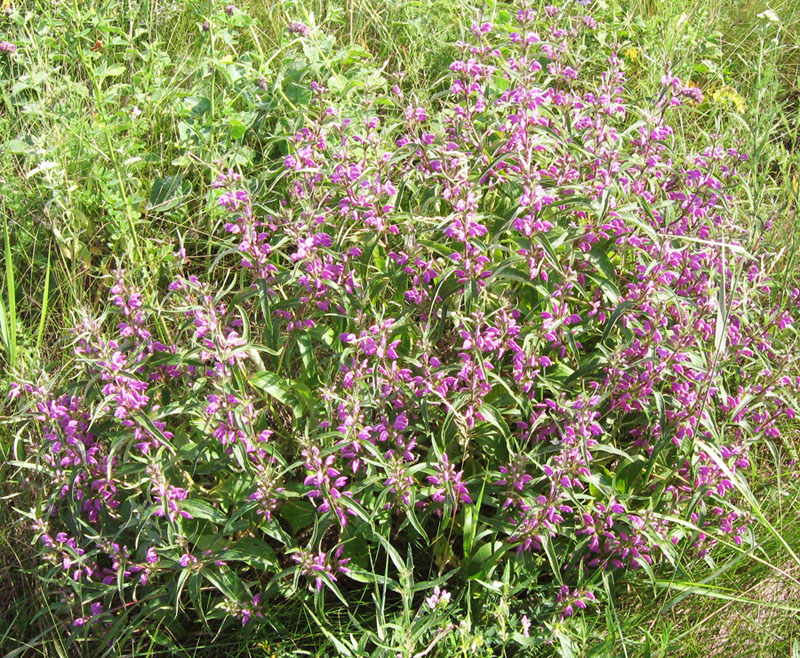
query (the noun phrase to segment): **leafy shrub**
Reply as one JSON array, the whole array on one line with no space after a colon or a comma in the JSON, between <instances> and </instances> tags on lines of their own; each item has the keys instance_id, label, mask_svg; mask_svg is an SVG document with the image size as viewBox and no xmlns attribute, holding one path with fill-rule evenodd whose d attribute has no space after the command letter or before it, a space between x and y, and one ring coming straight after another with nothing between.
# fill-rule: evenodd
<instances>
[{"instance_id":1,"label":"leafy shrub","mask_svg":"<svg viewBox=\"0 0 800 658\"><path fill-rule=\"evenodd\" d=\"M336 79L342 104L387 83L363 46L338 46L332 37L317 29L305 39L287 29L275 38L258 29L248 12L211 3L163 3L156 12L141 4L110 1L85 6L62 2L44 3L39 11L3 6L0 16L0 86L7 90L0 99L0 180L3 211L15 239L14 260L18 273L18 298L41 294L49 257L39 245L52 242L54 290L62 267L69 272L62 285L66 294L53 294L50 316L57 317L72 306L91 304L98 295L97 273L109 274L115 257L125 257L128 269L157 270L174 250L168 243L179 228L190 251L207 251L212 231L203 210L209 164L220 160L258 176L273 166L292 117L305 111L310 94L307 76ZM40 317L34 304L19 308L19 368L38 358L32 335ZM10 370L17 371L17 364L6 360Z\"/></svg>"},{"instance_id":2,"label":"leafy shrub","mask_svg":"<svg viewBox=\"0 0 800 658\"><path fill-rule=\"evenodd\" d=\"M30 421L15 449L40 488L41 505L30 513L50 575L60 586L75 636L122 642L156 620L175 634L232 623L292 637L289 610L301 610L340 654L410 656L434 647L530 647L568 639L569 620L607 600L616 581L711 552L716 544L753 544L753 502L745 480L756 442L779 437L778 420L795 415L796 371L791 309L800 292L772 290L764 231L747 218L747 191L738 172L747 156L717 141L698 153L682 152L669 123L682 106L701 97L667 70L650 103L631 104L626 96L624 65L578 2L576 13L551 7L500 14L498 24L476 24L453 64L449 96L426 105L397 88L345 116L323 77L310 83L308 103L274 184L257 192L235 171L224 172L213 182L227 239L212 269L178 249L173 281L152 304L123 269L116 273L105 316L81 318L74 330L74 367L59 377L13 387Z\"/></svg>"}]
</instances>

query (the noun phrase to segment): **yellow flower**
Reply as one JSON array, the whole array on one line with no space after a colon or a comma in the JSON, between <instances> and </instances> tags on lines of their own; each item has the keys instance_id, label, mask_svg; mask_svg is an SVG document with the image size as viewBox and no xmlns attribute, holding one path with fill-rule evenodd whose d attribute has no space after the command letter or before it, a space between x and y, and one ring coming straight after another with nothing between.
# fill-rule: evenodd
<instances>
[{"instance_id":1,"label":"yellow flower","mask_svg":"<svg viewBox=\"0 0 800 658\"><path fill-rule=\"evenodd\" d=\"M628 60L635 61L637 58L638 60L639 52L638 48L633 47L626 50L622 53Z\"/></svg>"},{"instance_id":2,"label":"yellow flower","mask_svg":"<svg viewBox=\"0 0 800 658\"><path fill-rule=\"evenodd\" d=\"M713 100L716 105L721 106L728 104L732 105L739 113L744 112L747 108L745 100L735 89L727 85L723 85L713 91L711 95Z\"/></svg>"}]
</instances>

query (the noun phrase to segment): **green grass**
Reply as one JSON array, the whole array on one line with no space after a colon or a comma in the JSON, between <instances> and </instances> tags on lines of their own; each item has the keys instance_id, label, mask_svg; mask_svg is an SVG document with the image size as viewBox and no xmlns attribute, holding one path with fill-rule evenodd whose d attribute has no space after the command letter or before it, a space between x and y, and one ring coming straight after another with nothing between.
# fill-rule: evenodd
<instances>
[{"instance_id":1,"label":"green grass","mask_svg":"<svg viewBox=\"0 0 800 658\"><path fill-rule=\"evenodd\" d=\"M764 537L756 550L744 552L732 545L715 554L713 562L700 561L655 592L633 591L623 598L630 626L628 632L636 648L631 655L678 656L682 658L740 655L766 657L789 656L800 641L800 565L790 551L800 546L800 485L796 470L782 472L775 465L788 462L784 454L778 462L770 455L757 468L759 479L752 488L763 514L775 528L779 536Z\"/></svg>"},{"instance_id":2,"label":"green grass","mask_svg":"<svg viewBox=\"0 0 800 658\"><path fill-rule=\"evenodd\" d=\"M208 252L212 226L200 218L206 202L206 187L217 161L238 166L259 177L268 176L274 142L269 135L283 130L287 98L270 97L257 87L259 79L275 80L287 52L298 47L280 40L289 19L319 21L347 51L337 65L343 72L363 68L420 88L441 73L468 12L459 3L428 0L413 3L329 2L290 3L250 2L240 6L252 16L252 22L226 16L219 2L138 3L107 0L99 3L31 2L0 22L0 30L24 44L27 64L10 64L12 84L0 95L0 133L6 152L0 164L3 197L0 210L14 235L13 267L17 274L18 299L37 299L20 306L3 331L14 366L34 360L39 333L54 341L72 309L93 305L99 287L98 278L112 270L118 257L149 273L167 256L177 231L197 253ZM42 294L49 285L52 292L41 333ZM200 29L206 19L213 27L207 34Z\"/></svg>"},{"instance_id":3,"label":"green grass","mask_svg":"<svg viewBox=\"0 0 800 658\"><path fill-rule=\"evenodd\" d=\"M0 36L25 45L27 64L0 62L0 218L3 224L0 277L0 393L15 376L58 358L67 339L63 332L78 312L97 305L104 277L122 262L155 288L178 234L197 263L214 252L214 214L209 214L206 187L221 162L232 163L269 185L281 144L273 136L292 127L291 103L301 101L290 81L281 85L283 97L268 97L257 84L263 78L273 82L292 69L279 66L296 45L286 41L285 26L294 19L320 23L336 40L336 45L321 45L315 56L349 84L354 106L359 104L357 83L382 78L426 97L436 91L455 42L474 17L491 18L494 3L463 0L241 2L252 22L225 15L223 3L114 0L86 3L21 1L17 12L0 17ZM632 0L618 3L619 26L626 44L639 50L628 71L645 88L660 77L664 62L673 61L677 74L702 86L707 98L681 128L689 143L713 132L734 135L751 156L749 175L759 193L752 200L750 222L773 221L786 256L774 269L789 288L800 280L795 254L800 238L796 213L800 181L798 138L800 107L800 2L779 0L771 5L779 22L762 15L763 3L745 0L684 3L677 0ZM779 471L796 449L797 428L786 427L784 441L758 463L753 494L775 534L762 521L760 549L745 555L732 546L654 590L620 583L615 607L604 617L591 618L563 655L626 656L800 656L800 566L791 551L800 551L800 480ZM28 530L13 508L26 509L28 493L11 484L16 455L8 417L0 421L0 655L73 656L33 562ZM177 646L153 628L151 656L290 656L298 648L243 642ZM286 622L306 623L301 611L289 609ZM713 96L720 89L734 90L744 103L738 109L730 94ZM483 655L465 640L460 655ZM212 21L211 33L202 32L203 20ZM320 639L312 623L310 641Z\"/></svg>"}]
</instances>

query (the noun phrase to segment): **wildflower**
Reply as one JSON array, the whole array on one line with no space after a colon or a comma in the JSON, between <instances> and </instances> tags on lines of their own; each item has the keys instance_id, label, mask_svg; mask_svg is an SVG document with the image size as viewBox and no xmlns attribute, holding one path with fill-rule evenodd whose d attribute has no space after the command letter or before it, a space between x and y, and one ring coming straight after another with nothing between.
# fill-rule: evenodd
<instances>
[{"instance_id":1,"label":"wildflower","mask_svg":"<svg viewBox=\"0 0 800 658\"><path fill-rule=\"evenodd\" d=\"M288 27L288 31L292 34L296 34L304 38L307 38L311 36L311 30L309 26L301 22L297 21L292 21Z\"/></svg>"},{"instance_id":2,"label":"wildflower","mask_svg":"<svg viewBox=\"0 0 800 658\"><path fill-rule=\"evenodd\" d=\"M313 446L302 451L306 461L306 467L308 474L303 482L304 486L313 488L305 494L317 504L317 509L321 512L334 511L343 526L347 525L347 516L353 514L352 510L343 506L341 501L342 497L350 497L352 493L341 491L347 483L347 477L342 475L340 471L334 467L336 457L332 454L322 458L319 448Z\"/></svg>"},{"instance_id":3,"label":"wildflower","mask_svg":"<svg viewBox=\"0 0 800 658\"><path fill-rule=\"evenodd\" d=\"M593 602L596 600L594 595L590 590L584 589L574 589L571 591L567 585L562 585L559 590L556 596L556 600L560 605L559 615L562 620L575 615L576 609L581 610L587 608L587 602Z\"/></svg>"},{"instance_id":4,"label":"wildflower","mask_svg":"<svg viewBox=\"0 0 800 658\"><path fill-rule=\"evenodd\" d=\"M775 24L780 23L780 19L776 12L771 9L767 9L757 15L757 18L761 19L768 22L775 23Z\"/></svg>"},{"instance_id":5,"label":"wildflower","mask_svg":"<svg viewBox=\"0 0 800 658\"><path fill-rule=\"evenodd\" d=\"M435 586L432 594L424 600L431 610L441 607L444 608L449 604L451 598L451 594L438 586Z\"/></svg>"},{"instance_id":6,"label":"wildflower","mask_svg":"<svg viewBox=\"0 0 800 658\"><path fill-rule=\"evenodd\" d=\"M285 491L284 487L276 486L278 481L274 473L266 467L258 466L257 489L247 498L258 503L256 510L258 514L262 515L266 521L272 520L272 515L277 507L279 500L279 494Z\"/></svg>"},{"instance_id":7,"label":"wildflower","mask_svg":"<svg viewBox=\"0 0 800 658\"><path fill-rule=\"evenodd\" d=\"M521 504L522 513L515 516L512 520L515 526L514 533L507 540L512 543L518 543L517 552L536 550L541 550L546 537L555 537L560 524L564 522L564 515L573 511L569 506L561 504L558 498L549 498L541 494L532 501Z\"/></svg>"},{"instance_id":8,"label":"wildflower","mask_svg":"<svg viewBox=\"0 0 800 658\"><path fill-rule=\"evenodd\" d=\"M458 502L469 504L472 502L467 487L461 480L464 471L456 471L454 465L450 463L447 454L443 453L441 463L434 465L438 475L432 476L427 476L427 481L436 487L430 497L436 502L442 502L448 500L457 506Z\"/></svg>"},{"instance_id":9,"label":"wildflower","mask_svg":"<svg viewBox=\"0 0 800 658\"><path fill-rule=\"evenodd\" d=\"M17 50L17 46L10 42L4 41L0 41L0 54L14 54Z\"/></svg>"},{"instance_id":10,"label":"wildflower","mask_svg":"<svg viewBox=\"0 0 800 658\"><path fill-rule=\"evenodd\" d=\"M190 519L192 518L191 514L180 507L179 502L185 500L188 496L188 490L168 484L159 463L153 463L147 467L147 472L150 476L151 480L151 490L157 507L153 513L157 516L167 516L173 524L179 516Z\"/></svg>"},{"instance_id":11,"label":"wildflower","mask_svg":"<svg viewBox=\"0 0 800 658\"><path fill-rule=\"evenodd\" d=\"M746 111L747 107L745 100L735 89L727 85L724 85L711 92L712 99L716 105L723 106L730 103L737 111L741 113Z\"/></svg>"},{"instance_id":12,"label":"wildflower","mask_svg":"<svg viewBox=\"0 0 800 658\"><path fill-rule=\"evenodd\" d=\"M341 558L343 547L339 546L332 555L326 552L314 553L310 551L300 550L291 557L297 562L301 574L314 579L314 586L317 591L321 590L325 578L333 582L337 581L336 574L348 574L350 569L345 566L351 558Z\"/></svg>"},{"instance_id":13,"label":"wildflower","mask_svg":"<svg viewBox=\"0 0 800 658\"><path fill-rule=\"evenodd\" d=\"M198 564L198 559L194 556L187 552L182 555L179 561L180 565L185 568Z\"/></svg>"},{"instance_id":14,"label":"wildflower","mask_svg":"<svg viewBox=\"0 0 800 658\"><path fill-rule=\"evenodd\" d=\"M475 24L450 67L450 82L435 103L422 102L396 84L380 112L350 116L324 86L312 80L307 110L286 141L273 182L263 187L216 163L215 193L220 266L202 274L203 259L180 248L164 266L179 268L164 302L120 271L114 274L105 316L81 319L74 332L74 372L66 370L63 385L12 384L9 394L37 431L21 431L19 444L40 467L43 507L36 524L37 550L72 591L78 582L86 603L75 601L74 624L89 624L112 584L132 607L169 585L178 562L185 577L207 565L211 576L227 561L229 570L263 568L244 559L262 538L284 555L263 551L264 568L321 590L350 571L341 545L374 526L401 549L415 551L416 506L440 516L472 502L467 480L475 465L490 475L481 517L519 551L559 550L575 568L558 575L596 584L603 570L636 571L656 562L670 541L683 553L704 557L721 537L743 546L754 520L730 504L736 478L745 477L755 437L778 438L782 421L793 417L800 379L788 350L800 293L774 294L758 231L743 250L721 248L749 236L737 213L745 156L719 136L695 153L682 152L669 107L703 102L703 91L666 68L654 107L629 107L625 68L645 55L633 47L619 55L594 39L606 62L584 59L584 32L598 28L594 18L551 7L520 10L507 40L489 24ZM246 625L262 616L262 600L241 590L239 601L212 588L202 595ZM594 594L571 583L553 591L552 616L566 620L592 604ZM541 579L528 579L523 595L537 601L556 576L540 554L508 565L540 564ZM438 586L421 597L424 610L441 610L462 600ZM720 280L729 308L722 338L716 334ZM602 498L603 483L625 480L625 500ZM722 88L707 93L710 103L738 105L734 90ZM433 557L442 572L458 567L449 547ZM309 38L313 28L293 21L286 34ZM711 418L727 438L723 446L708 429ZM254 77L250 89L269 91L268 80ZM528 636L532 621L523 614L519 632ZM342 597L359 597L362 577ZM658 516L646 505L659 492ZM250 521L266 532L247 537ZM124 544L139 547L133 560Z\"/></svg>"},{"instance_id":15,"label":"wildflower","mask_svg":"<svg viewBox=\"0 0 800 658\"><path fill-rule=\"evenodd\" d=\"M681 95L690 99L695 104L701 104L704 98L704 95L700 88L696 84L690 81L680 89Z\"/></svg>"},{"instance_id":16,"label":"wildflower","mask_svg":"<svg viewBox=\"0 0 800 658\"><path fill-rule=\"evenodd\" d=\"M525 472L527 459L525 455L521 455L506 466L501 466L499 470L505 476L494 483L497 486L502 486L506 488L507 492L503 507L508 507L518 504L524 505L520 496L529 482L533 481L533 477Z\"/></svg>"}]
</instances>

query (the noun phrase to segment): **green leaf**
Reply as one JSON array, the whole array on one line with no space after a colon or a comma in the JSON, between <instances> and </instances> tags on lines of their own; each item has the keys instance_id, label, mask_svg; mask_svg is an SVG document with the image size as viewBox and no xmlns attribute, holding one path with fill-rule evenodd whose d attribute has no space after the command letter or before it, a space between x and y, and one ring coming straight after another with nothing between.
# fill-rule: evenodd
<instances>
[{"instance_id":1,"label":"green leaf","mask_svg":"<svg viewBox=\"0 0 800 658\"><path fill-rule=\"evenodd\" d=\"M295 419L302 417L310 402L311 392L308 387L293 380L282 377L275 373L267 371L263 371L252 375L249 379L250 384L287 406L291 409Z\"/></svg>"},{"instance_id":2,"label":"green leaf","mask_svg":"<svg viewBox=\"0 0 800 658\"><path fill-rule=\"evenodd\" d=\"M249 592L238 576L232 570L225 566L217 566L203 569L201 572L205 579L209 581L214 587L230 600L237 601L244 601L249 599Z\"/></svg>"},{"instance_id":3,"label":"green leaf","mask_svg":"<svg viewBox=\"0 0 800 658\"><path fill-rule=\"evenodd\" d=\"M309 527L313 523L316 516L316 510L310 502L304 500L302 501L294 501L288 502L280 507L279 515L289 523L294 533Z\"/></svg>"},{"instance_id":4,"label":"green leaf","mask_svg":"<svg viewBox=\"0 0 800 658\"><path fill-rule=\"evenodd\" d=\"M186 499L180 503L180 508L190 513L194 519L204 519L219 525L225 525L228 516L205 501L196 499Z\"/></svg>"},{"instance_id":5,"label":"green leaf","mask_svg":"<svg viewBox=\"0 0 800 658\"><path fill-rule=\"evenodd\" d=\"M220 555L220 559L228 561L234 560L243 562L249 565L262 570L276 572L280 570L279 562L274 549L260 538L254 537L244 537L236 542L230 549L223 551Z\"/></svg>"},{"instance_id":6,"label":"green leaf","mask_svg":"<svg viewBox=\"0 0 800 658\"><path fill-rule=\"evenodd\" d=\"M111 66L107 68L103 68L99 69L97 74L99 79L103 79L109 77L115 77L120 75L125 72L125 68L122 64L117 64Z\"/></svg>"},{"instance_id":7,"label":"green leaf","mask_svg":"<svg viewBox=\"0 0 800 658\"><path fill-rule=\"evenodd\" d=\"M50 293L51 254L52 253L48 252L48 257L44 283L44 288L42 296L42 305L36 341L36 351L38 352L41 348L43 335L47 316Z\"/></svg>"},{"instance_id":8,"label":"green leaf","mask_svg":"<svg viewBox=\"0 0 800 658\"><path fill-rule=\"evenodd\" d=\"M500 559L509 549L510 545L506 542L494 541L484 543L472 553L464 568L468 578L485 578L490 577L492 571Z\"/></svg>"},{"instance_id":9,"label":"green leaf","mask_svg":"<svg viewBox=\"0 0 800 658\"><path fill-rule=\"evenodd\" d=\"M603 342L607 339L618 320L627 309L633 306L633 301L627 300L618 305L607 322L602 335L601 342Z\"/></svg>"},{"instance_id":10,"label":"green leaf","mask_svg":"<svg viewBox=\"0 0 800 658\"><path fill-rule=\"evenodd\" d=\"M4 147L7 152L17 154L26 154L32 151L32 147L30 145L23 141L15 139L12 139L5 142Z\"/></svg>"},{"instance_id":11,"label":"green leaf","mask_svg":"<svg viewBox=\"0 0 800 658\"><path fill-rule=\"evenodd\" d=\"M247 126L240 120L235 118L231 118L229 125L230 131L230 135L233 140L239 140L243 137L247 130Z\"/></svg>"},{"instance_id":12,"label":"green leaf","mask_svg":"<svg viewBox=\"0 0 800 658\"><path fill-rule=\"evenodd\" d=\"M173 208L180 204L188 195L190 188L190 183L184 182L182 174L161 177L154 181L150 191L146 209L150 211L164 212Z\"/></svg>"}]
</instances>

